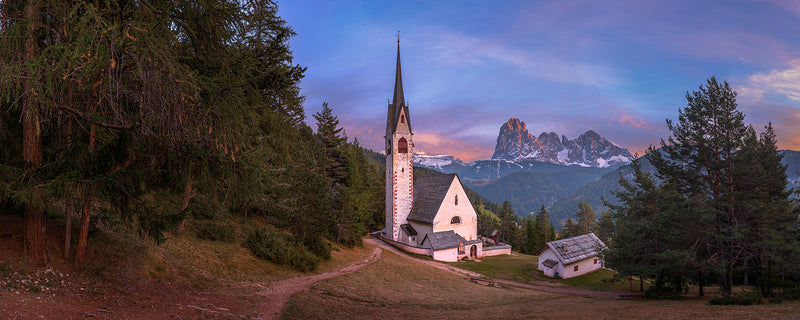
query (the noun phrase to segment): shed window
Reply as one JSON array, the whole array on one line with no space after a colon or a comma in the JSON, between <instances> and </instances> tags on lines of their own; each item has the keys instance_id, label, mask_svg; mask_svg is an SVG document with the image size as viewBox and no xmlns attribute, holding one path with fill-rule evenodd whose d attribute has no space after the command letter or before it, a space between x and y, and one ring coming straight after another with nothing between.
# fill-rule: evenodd
<instances>
[{"instance_id":1,"label":"shed window","mask_svg":"<svg viewBox=\"0 0 800 320\"><path fill-rule=\"evenodd\" d=\"M454 216L451 220L451 224L456 224L461 223L461 220L459 216Z\"/></svg>"},{"instance_id":2,"label":"shed window","mask_svg":"<svg viewBox=\"0 0 800 320\"><path fill-rule=\"evenodd\" d=\"M401 153L406 153L408 152L408 148L406 139L404 138L400 138L400 139L398 142L398 152Z\"/></svg>"},{"instance_id":3,"label":"shed window","mask_svg":"<svg viewBox=\"0 0 800 320\"><path fill-rule=\"evenodd\" d=\"M574 267L574 272L577 272L579 268L579 266L577 265L575 266Z\"/></svg>"}]
</instances>

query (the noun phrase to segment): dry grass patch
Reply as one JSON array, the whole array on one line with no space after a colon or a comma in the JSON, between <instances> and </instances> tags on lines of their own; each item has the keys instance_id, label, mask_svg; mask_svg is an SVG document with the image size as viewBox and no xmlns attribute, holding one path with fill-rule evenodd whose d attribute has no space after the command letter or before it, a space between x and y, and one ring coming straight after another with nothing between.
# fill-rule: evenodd
<instances>
[{"instance_id":1,"label":"dry grass patch","mask_svg":"<svg viewBox=\"0 0 800 320\"><path fill-rule=\"evenodd\" d=\"M216 287L232 285L232 282L256 282L275 281L293 277L333 271L355 262L365 259L371 254L370 249L363 248L343 248L332 252L332 258L321 262L315 271L307 273L302 273L289 266L277 265L265 260L256 258L249 250L241 245L241 239L234 242L204 241L188 234L180 235L167 234L168 240L160 245L150 244L148 249L149 254L144 276L159 279L165 279L173 281L183 281L194 286L203 287Z\"/></svg>"},{"instance_id":2,"label":"dry grass patch","mask_svg":"<svg viewBox=\"0 0 800 320\"><path fill-rule=\"evenodd\" d=\"M777 305L741 306L709 306L703 298L674 301L620 300L613 298L600 298L548 293L532 290L506 287L500 288L487 287L474 284L463 277L384 251L383 259L366 267L355 273L319 282L312 286L310 290L296 294L288 302L283 318L290 319L514 319L553 318L582 319L617 319L621 318L638 319L786 319L797 318L800 302L785 303Z\"/></svg>"}]
</instances>

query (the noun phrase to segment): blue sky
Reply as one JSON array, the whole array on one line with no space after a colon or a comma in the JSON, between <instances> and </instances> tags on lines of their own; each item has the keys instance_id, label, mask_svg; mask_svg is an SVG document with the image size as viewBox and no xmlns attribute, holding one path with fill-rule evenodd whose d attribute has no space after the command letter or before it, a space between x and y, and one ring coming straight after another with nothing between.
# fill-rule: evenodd
<instances>
[{"instance_id":1,"label":"blue sky","mask_svg":"<svg viewBox=\"0 0 800 320\"><path fill-rule=\"evenodd\" d=\"M296 63L309 68L301 85L309 124L316 128L312 115L320 110L323 102L328 102L351 140L356 137L362 145L377 150L382 150L387 101L392 95L397 45L395 36L399 29L405 98L409 104L416 149L436 154L451 154L464 160L490 159L500 126L512 117L521 119L533 135L552 131L571 139L591 129L617 144L639 153L669 135L664 119L677 119L678 109L686 105L685 93L696 89L711 76L728 81L737 92L739 105L746 115L746 122L760 129L770 120L777 131L780 148L800 150L800 0L752 1L593 1L293 1L279 1L279 14L297 33L290 43Z\"/></svg>"}]
</instances>

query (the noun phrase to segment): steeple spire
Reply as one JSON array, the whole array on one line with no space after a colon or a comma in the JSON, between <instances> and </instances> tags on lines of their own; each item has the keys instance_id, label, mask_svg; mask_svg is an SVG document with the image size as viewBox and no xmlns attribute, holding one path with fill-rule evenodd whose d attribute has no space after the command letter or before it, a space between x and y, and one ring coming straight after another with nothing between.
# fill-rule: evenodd
<instances>
[{"instance_id":1,"label":"steeple spire","mask_svg":"<svg viewBox=\"0 0 800 320\"><path fill-rule=\"evenodd\" d=\"M399 108L405 104L402 81L401 67L400 54L400 46L399 48L400 38L399 32L398 30L397 39L397 55L396 72L396 76L394 90L393 101L392 101L395 108Z\"/></svg>"}]
</instances>

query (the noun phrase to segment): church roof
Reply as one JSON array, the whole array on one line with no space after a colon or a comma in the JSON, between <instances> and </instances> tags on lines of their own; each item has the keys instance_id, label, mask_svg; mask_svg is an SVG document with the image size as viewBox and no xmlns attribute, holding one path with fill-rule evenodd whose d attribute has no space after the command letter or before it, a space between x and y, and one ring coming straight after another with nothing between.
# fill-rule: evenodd
<instances>
[{"instance_id":1,"label":"church roof","mask_svg":"<svg viewBox=\"0 0 800 320\"><path fill-rule=\"evenodd\" d=\"M411 133L410 115L408 108L405 104L404 94L403 89L401 67L400 54L399 39L398 41L396 69L396 77L394 87L393 99L389 107L387 118L387 127L391 125L391 132L396 132L398 121L401 112L405 113L406 122Z\"/></svg>"},{"instance_id":2,"label":"church roof","mask_svg":"<svg viewBox=\"0 0 800 320\"><path fill-rule=\"evenodd\" d=\"M431 176L419 177L414 183L414 200L412 209L407 220L421 222L433 225L433 221L454 179L457 179L457 175L454 173L452 174L444 174ZM472 205L467 201L467 205Z\"/></svg>"},{"instance_id":3,"label":"church roof","mask_svg":"<svg viewBox=\"0 0 800 320\"><path fill-rule=\"evenodd\" d=\"M433 250L438 250L457 247L461 244L463 244L467 242L463 237L457 234L452 230L445 231L437 232L426 235L422 242L423 244L427 241L429 241Z\"/></svg>"},{"instance_id":4,"label":"church roof","mask_svg":"<svg viewBox=\"0 0 800 320\"><path fill-rule=\"evenodd\" d=\"M563 265L567 265L576 262L595 256L602 250L606 248L606 245L593 233L587 234L575 237L548 242L545 246L536 253L537 256L544 250L548 248L552 250L557 258Z\"/></svg>"}]
</instances>

